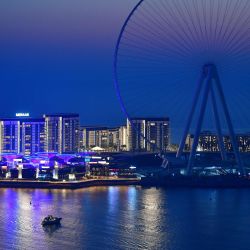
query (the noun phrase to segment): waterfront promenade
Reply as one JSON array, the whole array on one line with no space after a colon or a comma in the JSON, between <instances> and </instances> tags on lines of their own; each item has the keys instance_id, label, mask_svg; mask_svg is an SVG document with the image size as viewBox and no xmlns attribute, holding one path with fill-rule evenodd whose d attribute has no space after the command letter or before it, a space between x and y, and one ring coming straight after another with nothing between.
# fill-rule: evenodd
<instances>
[{"instance_id":1,"label":"waterfront promenade","mask_svg":"<svg viewBox=\"0 0 250 250\"><path fill-rule=\"evenodd\" d=\"M102 177L104 178L82 179L84 180L70 181L45 181L33 180L17 179L9 180L11 179L5 180L0 180L0 188L35 188L56 189L75 189L94 186L108 186L139 185L141 184L141 178L118 178L106 177L108 178Z\"/></svg>"},{"instance_id":2,"label":"waterfront promenade","mask_svg":"<svg viewBox=\"0 0 250 250\"><path fill-rule=\"evenodd\" d=\"M106 177L96 177L89 179L84 179L72 181L61 180L59 181L54 180L48 181L35 180L21 179L4 179L0 180L0 188L23 188L46 189L75 189L91 187L104 186L127 186L136 185L144 187L155 187L178 188L184 188L182 187L191 188L250 188L250 178L245 176L229 175L223 176L176 176L154 177L146 177L138 178L140 177L128 178Z\"/></svg>"}]
</instances>

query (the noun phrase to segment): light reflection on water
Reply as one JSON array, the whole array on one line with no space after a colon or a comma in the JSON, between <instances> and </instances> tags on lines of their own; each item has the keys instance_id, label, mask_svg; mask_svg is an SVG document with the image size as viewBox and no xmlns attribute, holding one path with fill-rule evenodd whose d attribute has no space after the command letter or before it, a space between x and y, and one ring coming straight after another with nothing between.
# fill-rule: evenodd
<instances>
[{"instance_id":1,"label":"light reflection on water","mask_svg":"<svg viewBox=\"0 0 250 250\"><path fill-rule=\"evenodd\" d=\"M189 249L193 250L220 249L249 249L250 221L250 199L249 190L176 189L145 189L138 187L94 187L80 190L48 190L16 189L0 189L0 249L165 249L170 250ZM41 223L42 219L49 214L52 214L63 218L61 227L50 227L42 228Z\"/></svg>"}]
</instances>

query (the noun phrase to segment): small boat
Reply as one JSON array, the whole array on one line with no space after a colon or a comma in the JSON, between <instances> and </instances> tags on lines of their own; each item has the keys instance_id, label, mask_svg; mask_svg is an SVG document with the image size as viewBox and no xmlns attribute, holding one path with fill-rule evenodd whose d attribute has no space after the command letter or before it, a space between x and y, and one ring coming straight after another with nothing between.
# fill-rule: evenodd
<instances>
[{"instance_id":1,"label":"small boat","mask_svg":"<svg viewBox=\"0 0 250 250\"><path fill-rule=\"evenodd\" d=\"M62 218L54 217L52 215L48 215L48 216L44 218L41 224L43 225L41 226L54 225L59 225Z\"/></svg>"}]
</instances>

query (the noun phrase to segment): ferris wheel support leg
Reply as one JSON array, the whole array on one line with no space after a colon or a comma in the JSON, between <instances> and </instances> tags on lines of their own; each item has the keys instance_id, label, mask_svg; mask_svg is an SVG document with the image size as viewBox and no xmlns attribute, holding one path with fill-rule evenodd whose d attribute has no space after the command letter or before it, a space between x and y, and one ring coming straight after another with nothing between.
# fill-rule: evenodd
<instances>
[{"instance_id":1,"label":"ferris wheel support leg","mask_svg":"<svg viewBox=\"0 0 250 250\"><path fill-rule=\"evenodd\" d=\"M215 122L217 133L218 139L218 143L221 155L222 160L226 160L226 156L224 144L222 133L221 125L220 122L219 115L217 107L216 98L215 100L215 95L214 90L212 85L211 88L211 94L213 109L214 116Z\"/></svg>"},{"instance_id":2,"label":"ferris wheel support leg","mask_svg":"<svg viewBox=\"0 0 250 250\"><path fill-rule=\"evenodd\" d=\"M193 163L197 148L198 144L203 121L206 108L207 104L208 97L211 86L211 71L209 68L208 70L204 88L204 93L201 106L200 112L194 136L194 139L191 151L189 157L189 159L187 169L187 174L190 175L192 174L192 169Z\"/></svg>"},{"instance_id":3,"label":"ferris wheel support leg","mask_svg":"<svg viewBox=\"0 0 250 250\"><path fill-rule=\"evenodd\" d=\"M181 140L176 156L178 159L183 153L183 152L185 145L187 136L190 129L191 124L195 111L200 94L202 86L204 79L204 73L202 72L200 79L198 83L198 87L197 87L195 95L193 101L190 113L189 114L184 132L182 137Z\"/></svg>"},{"instance_id":4,"label":"ferris wheel support leg","mask_svg":"<svg viewBox=\"0 0 250 250\"><path fill-rule=\"evenodd\" d=\"M218 75L216 71L214 76L216 84L217 89L221 100L222 105L226 120L229 131L230 137L234 152L235 156L238 166L238 168L241 174L245 176L246 174L245 168L244 168L240 154L238 145L233 127L229 112L226 102L222 87L221 86L220 80Z\"/></svg>"}]
</instances>

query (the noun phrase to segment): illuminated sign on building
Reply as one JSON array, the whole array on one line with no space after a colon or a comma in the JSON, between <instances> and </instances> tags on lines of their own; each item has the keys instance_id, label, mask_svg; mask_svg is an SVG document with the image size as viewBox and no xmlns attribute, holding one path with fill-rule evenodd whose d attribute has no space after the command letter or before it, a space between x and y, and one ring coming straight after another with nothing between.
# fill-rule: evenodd
<instances>
[{"instance_id":1,"label":"illuminated sign on building","mask_svg":"<svg viewBox=\"0 0 250 250\"><path fill-rule=\"evenodd\" d=\"M16 113L16 117L29 117L31 115L28 113Z\"/></svg>"}]
</instances>

